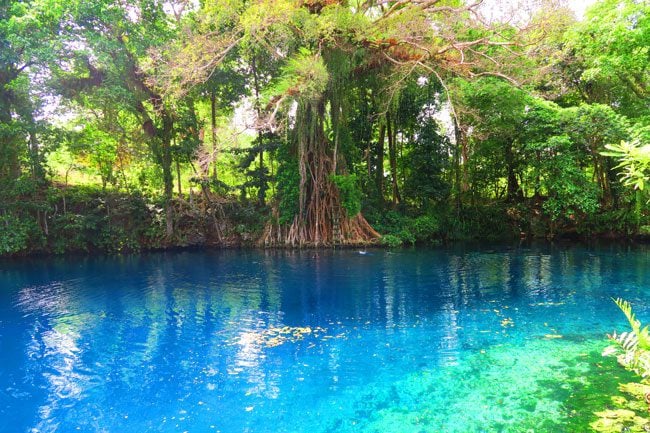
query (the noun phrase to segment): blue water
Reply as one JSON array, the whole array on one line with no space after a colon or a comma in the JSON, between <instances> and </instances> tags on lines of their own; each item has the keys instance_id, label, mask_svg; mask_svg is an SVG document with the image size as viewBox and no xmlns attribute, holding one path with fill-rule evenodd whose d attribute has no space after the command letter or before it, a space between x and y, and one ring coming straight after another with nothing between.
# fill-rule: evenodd
<instances>
[{"instance_id":1,"label":"blue water","mask_svg":"<svg viewBox=\"0 0 650 433\"><path fill-rule=\"evenodd\" d=\"M600 357L608 332L625 329L625 320L610 299L619 296L632 301L640 318L650 318L650 257L646 248L609 247L597 249L543 246L532 248L463 248L369 252L364 255L356 251L243 251L162 253L134 256L0 261L0 432L107 432L114 433L173 432L455 432L575 432L577 423L587 423L622 373L614 360Z\"/></svg>"}]
</instances>

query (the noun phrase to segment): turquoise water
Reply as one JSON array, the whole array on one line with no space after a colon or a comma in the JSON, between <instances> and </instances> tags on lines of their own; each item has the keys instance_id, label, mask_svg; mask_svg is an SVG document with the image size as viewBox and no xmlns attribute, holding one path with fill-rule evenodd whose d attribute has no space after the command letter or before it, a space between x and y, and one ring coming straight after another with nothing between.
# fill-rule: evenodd
<instances>
[{"instance_id":1,"label":"turquoise water","mask_svg":"<svg viewBox=\"0 0 650 433\"><path fill-rule=\"evenodd\" d=\"M370 252L344 251L257 251L189 252L105 258L31 259L0 262L0 432L102 432L119 433L166 432L383 432L454 432L586 432L595 410L601 410L625 375L612 359L600 357L607 332L625 328L625 320L610 299L620 296L631 301L641 319L650 318L650 257L646 248L611 247L596 249L543 246L532 248L464 248Z\"/></svg>"}]
</instances>

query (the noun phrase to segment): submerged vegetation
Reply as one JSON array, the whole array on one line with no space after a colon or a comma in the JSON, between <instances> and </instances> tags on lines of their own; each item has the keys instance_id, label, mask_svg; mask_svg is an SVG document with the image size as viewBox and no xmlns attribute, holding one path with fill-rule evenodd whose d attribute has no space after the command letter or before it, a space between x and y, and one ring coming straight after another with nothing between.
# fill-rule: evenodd
<instances>
[{"instance_id":1,"label":"submerged vegetation","mask_svg":"<svg viewBox=\"0 0 650 433\"><path fill-rule=\"evenodd\" d=\"M380 243L398 245L471 238L626 236L650 233L647 192L637 180L648 162L619 164L615 157L635 156L650 138L649 71L650 21L647 1L600 0L579 21L562 1L529 2L495 16L482 2L445 1L215 0L206 2L141 0L28 0L0 2L0 226L0 255L36 252L125 251L188 245L237 245L294 246Z\"/></svg>"}]
</instances>

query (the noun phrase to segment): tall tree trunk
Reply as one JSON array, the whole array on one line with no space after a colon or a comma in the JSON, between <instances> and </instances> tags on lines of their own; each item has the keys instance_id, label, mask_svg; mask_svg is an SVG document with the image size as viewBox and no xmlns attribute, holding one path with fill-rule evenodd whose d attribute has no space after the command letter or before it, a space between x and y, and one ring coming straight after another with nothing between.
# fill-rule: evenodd
<instances>
[{"instance_id":1,"label":"tall tree trunk","mask_svg":"<svg viewBox=\"0 0 650 433\"><path fill-rule=\"evenodd\" d=\"M367 171L368 179L372 179L372 172L371 153L372 155L371 146L371 140L370 138L367 142L366 153L366 158Z\"/></svg>"},{"instance_id":2,"label":"tall tree trunk","mask_svg":"<svg viewBox=\"0 0 650 433\"><path fill-rule=\"evenodd\" d=\"M258 190L258 203L261 207L265 206L266 190L267 190L266 185L266 180L261 178L260 181L260 186ZM260 149L259 156L259 168L260 176L264 176L263 170L264 166L264 152ZM261 135L259 138L260 142L260 147L262 138Z\"/></svg>"},{"instance_id":3,"label":"tall tree trunk","mask_svg":"<svg viewBox=\"0 0 650 433\"><path fill-rule=\"evenodd\" d=\"M457 145L460 149L459 167L460 171L460 192L464 193L470 190L468 171L469 159L469 146L467 138L462 129L454 118L455 138L456 136Z\"/></svg>"},{"instance_id":4,"label":"tall tree trunk","mask_svg":"<svg viewBox=\"0 0 650 433\"><path fill-rule=\"evenodd\" d=\"M372 98L369 89L365 89L363 92L363 98L361 98L361 111L365 117L364 128L364 134L363 136L366 142L365 156L368 180L372 180L372 138L374 127L373 117L369 114L372 110L371 106L372 104Z\"/></svg>"},{"instance_id":5,"label":"tall tree trunk","mask_svg":"<svg viewBox=\"0 0 650 433\"><path fill-rule=\"evenodd\" d=\"M173 208L172 204L173 192L172 159L171 148L171 144L173 133L173 119L171 115L162 103L162 99L154 95L150 98L154 106L154 111L159 114L162 122L162 127L156 127L147 110L142 102L138 101L135 108L142 117L142 129L152 142L152 147L160 165L163 173L163 179L165 203L166 231L167 238L170 239L173 235Z\"/></svg>"},{"instance_id":6,"label":"tall tree trunk","mask_svg":"<svg viewBox=\"0 0 650 433\"><path fill-rule=\"evenodd\" d=\"M462 132L454 115L453 120L455 138L454 155L454 161L455 193L455 200L457 216L459 218L462 206L462 200L461 195L464 190L461 181L462 177L461 172L461 162Z\"/></svg>"},{"instance_id":7,"label":"tall tree trunk","mask_svg":"<svg viewBox=\"0 0 650 433\"><path fill-rule=\"evenodd\" d=\"M505 146L505 160L507 172L507 183L506 196L508 201L514 201L522 198L522 193L516 174L516 170L513 151L511 142Z\"/></svg>"},{"instance_id":8,"label":"tall tree trunk","mask_svg":"<svg viewBox=\"0 0 650 433\"><path fill-rule=\"evenodd\" d=\"M386 119L387 131L389 150L389 160L391 172L392 194L392 204L394 209L401 200L399 192L398 183L397 163L396 140L397 133L395 125L392 124L392 120L389 112L386 112Z\"/></svg>"},{"instance_id":9,"label":"tall tree trunk","mask_svg":"<svg viewBox=\"0 0 650 433\"><path fill-rule=\"evenodd\" d=\"M601 201L604 207L608 208L612 205L613 199L612 193L608 177L607 171L611 172L606 165L604 160L599 154L597 145L591 145L590 149L592 157L594 169L594 175L601 191Z\"/></svg>"},{"instance_id":10,"label":"tall tree trunk","mask_svg":"<svg viewBox=\"0 0 650 433\"><path fill-rule=\"evenodd\" d=\"M376 167L375 168L375 185L377 193L378 206L379 210L383 209L384 203L383 189L384 173L384 146L386 131L385 123L381 121L378 140L375 150Z\"/></svg>"},{"instance_id":11,"label":"tall tree trunk","mask_svg":"<svg viewBox=\"0 0 650 433\"><path fill-rule=\"evenodd\" d=\"M35 131L30 131L29 136L30 159L32 168L32 175L35 181L39 182L44 181L45 176L44 171L41 160L38 141L36 135Z\"/></svg>"},{"instance_id":12,"label":"tall tree trunk","mask_svg":"<svg viewBox=\"0 0 650 433\"><path fill-rule=\"evenodd\" d=\"M469 165L469 144L466 135L461 131L460 135L461 141L461 158L462 156L461 165L462 180L461 183L461 191L465 192L469 191L471 187L468 173Z\"/></svg>"},{"instance_id":13,"label":"tall tree trunk","mask_svg":"<svg viewBox=\"0 0 650 433\"><path fill-rule=\"evenodd\" d=\"M36 132L36 122L33 115L33 113L30 109L25 116L29 126L29 131L28 135L29 143L29 154L33 179L38 182L45 182L45 171L43 165L42 157Z\"/></svg>"},{"instance_id":14,"label":"tall tree trunk","mask_svg":"<svg viewBox=\"0 0 650 433\"><path fill-rule=\"evenodd\" d=\"M212 179L216 182L218 178L217 165L217 137L216 114L216 95L213 89L210 94L211 112L211 130L212 152L211 160L212 166Z\"/></svg>"},{"instance_id":15,"label":"tall tree trunk","mask_svg":"<svg viewBox=\"0 0 650 433\"><path fill-rule=\"evenodd\" d=\"M177 178L178 194L179 198L182 198L182 190L181 177L180 162L178 158L175 159Z\"/></svg>"},{"instance_id":16,"label":"tall tree trunk","mask_svg":"<svg viewBox=\"0 0 650 433\"><path fill-rule=\"evenodd\" d=\"M257 127L259 155L259 174L258 203L261 207L265 205L266 180L263 178L264 162L263 153L264 155L263 141L264 137L261 129ZM255 98L255 106L258 122L261 118L260 87L255 55L252 56L251 66L253 75Z\"/></svg>"},{"instance_id":17,"label":"tall tree trunk","mask_svg":"<svg viewBox=\"0 0 650 433\"><path fill-rule=\"evenodd\" d=\"M161 165L163 172L163 177L165 201L166 231L167 238L172 238L174 232L173 225L173 206L172 202L173 198L173 185L171 145L173 126L173 119L168 113L164 112L161 114L162 118L161 145Z\"/></svg>"}]
</instances>

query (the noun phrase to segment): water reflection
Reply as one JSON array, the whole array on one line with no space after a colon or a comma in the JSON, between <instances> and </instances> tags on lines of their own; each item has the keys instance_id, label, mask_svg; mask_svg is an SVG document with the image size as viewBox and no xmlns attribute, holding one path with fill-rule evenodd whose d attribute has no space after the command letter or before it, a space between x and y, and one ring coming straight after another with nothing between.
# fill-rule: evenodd
<instances>
[{"instance_id":1,"label":"water reflection","mask_svg":"<svg viewBox=\"0 0 650 433\"><path fill-rule=\"evenodd\" d=\"M184 431L210 424L223 431L271 431L260 426L273 421L279 430L295 429L297 417L335 406L371 382L393 383L410 372L451 368L461 365L465 356L495 346L541 338L549 334L568 335L611 331L618 319L610 313L609 297L617 295L644 300L648 258L644 252L563 250L544 249L476 251L439 250L388 252L379 251L362 256L352 252L238 252L165 254L116 259L88 259L67 267L62 262L3 272L0 282L0 347L9 354L0 369L1 416L13 412L12 421L0 421L1 431L69 432L75 430L136 432L151 431Z\"/></svg>"},{"instance_id":2,"label":"water reflection","mask_svg":"<svg viewBox=\"0 0 650 433\"><path fill-rule=\"evenodd\" d=\"M29 360L25 368L28 378L35 378L35 382L41 382L43 388L47 390L47 395L36 411L38 418L32 431L46 432L55 430L54 426L58 425L57 412L71 407L85 397L85 391L94 385L92 378L88 373L81 360L83 351L79 344L81 332L92 332L94 316L90 314L76 314L74 291L71 287L59 282L44 286L26 287L19 291L17 305L27 319L33 319L32 325L27 330L28 339L25 348L25 358Z\"/></svg>"}]
</instances>

